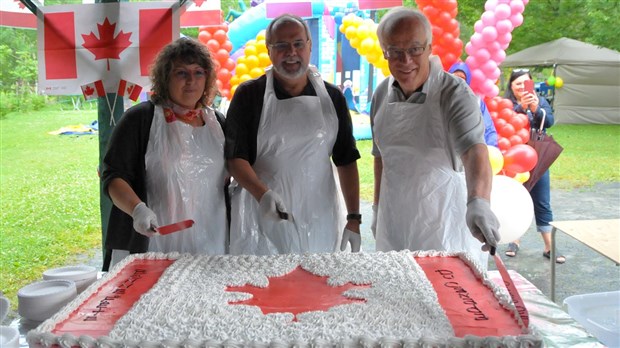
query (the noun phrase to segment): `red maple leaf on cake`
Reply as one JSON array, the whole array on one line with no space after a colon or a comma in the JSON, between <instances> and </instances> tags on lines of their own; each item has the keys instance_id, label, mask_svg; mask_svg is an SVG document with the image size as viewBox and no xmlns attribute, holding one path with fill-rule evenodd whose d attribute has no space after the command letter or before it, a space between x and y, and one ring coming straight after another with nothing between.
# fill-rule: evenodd
<instances>
[{"instance_id":1,"label":"red maple leaf on cake","mask_svg":"<svg viewBox=\"0 0 620 348\"><path fill-rule=\"evenodd\" d=\"M95 60L107 59L107 70L110 71L110 64L109 59L120 59L120 53L130 46L132 42L129 40L131 36L132 32L125 33L121 30L115 37L116 23L111 24L107 17L102 24L97 23L99 38L91 31L89 35L83 34L82 35L84 42L83 46L95 55Z\"/></svg>"},{"instance_id":2,"label":"red maple leaf on cake","mask_svg":"<svg viewBox=\"0 0 620 348\"><path fill-rule=\"evenodd\" d=\"M251 299L229 303L235 305L241 304L259 306L263 314L289 312L294 314L294 321L297 321L296 314L313 311L325 311L334 306L353 303L366 302L362 299L344 297L343 292L353 288L366 288L371 285L355 285L350 283L340 286L331 286L327 284L327 277L314 275L298 266L295 270L281 277L269 277L269 286L262 288L249 285L237 287L227 287L227 291L250 293L254 296Z\"/></svg>"}]
</instances>

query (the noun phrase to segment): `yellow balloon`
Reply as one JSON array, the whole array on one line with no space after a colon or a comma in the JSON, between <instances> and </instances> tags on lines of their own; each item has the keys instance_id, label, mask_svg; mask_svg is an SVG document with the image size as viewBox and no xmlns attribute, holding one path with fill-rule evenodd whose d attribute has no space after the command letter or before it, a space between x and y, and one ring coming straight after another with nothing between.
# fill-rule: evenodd
<instances>
[{"instance_id":1,"label":"yellow balloon","mask_svg":"<svg viewBox=\"0 0 620 348\"><path fill-rule=\"evenodd\" d=\"M249 56L246 56L246 65L250 70L254 68L259 66L259 59L257 55L253 55Z\"/></svg>"},{"instance_id":2,"label":"yellow balloon","mask_svg":"<svg viewBox=\"0 0 620 348\"><path fill-rule=\"evenodd\" d=\"M521 173L517 173L514 177L514 179L521 183L525 183L530 177L530 172L525 172Z\"/></svg>"},{"instance_id":3,"label":"yellow balloon","mask_svg":"<svg viewBox=\"0 0 620 348\"><path fill-rule=\"evenodd\" d=\"M232 87L231 85L230 92L231 98L234 95L238 85L233 85Z\"/></svg>"},{"instance_id":4,"label":"yellow balloon","mask_svg":"<svg viewBox=\"0 0 620 348\"><path fill-rule=\"evenodd\" d=\"M365 25L363 24L358 27L356 32L356 36L361 39L364 39L370 35L370 29Z\"/></svg>"},{"instance_id":5,"label":"yellow balloon","mask_svg":"<svg viewBox=\"0 0 620 348\"><path fill-rule=\"evenodd\" d=\"M360 39L356 37L354 37L350 39L349 40L351 47L358 49L360 45Z\"/></svg>"},{"instance_id":6,"label":"yellow balloon","mask_svg":"<svg viewBox=\"0 0 620 348\"><path fill-rule=\"evenodd\" d=\"M251 79L252 79L251 75L247 74L245 74L240 77L240 83L242 83Z\"/></svg>"},{"instance_id":7,"label":"yellow balloon","mask_svg":"<svg viewBox=\"0 0 620 348\"><path fill-rule=\"evenodd\" d=\"M390 72L389 67L385 66L383 66L380 68L383 75L387 77L388 76L390 76Z\"/></svg>"},{"instance_id":8,"label":"yellow balloon","mask_svg":"<svg viewBox=\"0 0 620 348\"><path fill-rule=\"evenodd\" d=\"M263 69L259 67L256 67L251 69L250 73L249 73L252 78L256 78L264 74L264 69Z\"/></svg>"},{"instance_id":9,"label":"yellow balloon","mask_svg":"<svg viewBox=\"0 0 620 348\"><path fill-rule=\"evenodd\" d=\"M554 83L555 88L560 88L562 87L564 83L562 78L560 77L556 77L555 80L555 85Z\"/></svg>"},{"instance_id":10,"label":"yellow balloon","mask_svg":"<svg viewBox=\"0 0 620 348\"><path fill-rule=\"evenodd\" d=\"M238 75L233 75L229 81L229 83L231 86L238 85L240 80Z\"/></svg>"},{"instance_id":11,"label":"yellow balloon","mask_svg":"<svg viewBox=\"0 0 620 348\"><path fill-rule=\"evenodd\" d=\"M246 44L246 46L244 50L245 57L254 56L257 54L257 49L255 45L252 45Z\"/></svg>"},{"instance_id":12,"label":"yellow balloon","mask_svg":"<svg viewBox=\"0 0 620 348\"><path fill-rule=\"evenodd\" d=\"M267 48L266 43L264 39L260 40L257 40L255 47L258 55L259 54L265 52L265 53L267 52Z\"/></svg>"},{"instance_id":13,"label":"yellow balloon","mask_svg":"<svg viewBox=\"0 0 620 348\"><path fill-rule=\"evenodd\" d=\"M241 56L237 58L237 65L241 64L245 64L246 59L245 56Z\"/></svg>"},{"instance_id":14,"label":"yellow balloon","mask_svg":"<svg viewBox=\"0 0 620 348\"><path fill-rule=\"evenodd\" d=\"M346 30L345 24L344 23L339 26L339 31L344 34Z\"/></svg>"},{"instance_id":15,"label":"yellow balloon","mask_svg":"<svg viewBox=\"0 0 620 348\"><path fill-rule=\"evenodd\" d=\"M257 34L256 39L257 41L262 40L264 41L266 37L266 30L262 30Z\"/></svg>"},{"instance_id":16,"label":"yellow balloon","mask_svg":"<svg viewBox=\"0 0 620 348\"><path fill-rule=\"evenodd\" d=\"M259 67L263 67L263 68L268 66L271 65L271 61L269 55L267 54L268 53L262 52L258 54L259 63Z\"/></svg>"},{"instance_id":17,"label":"yellow balloon","mask_svg":"<svg viewBox=\"0 0 620 348\"><path fill-rule=\"evenodd\" d=\"M247 65L244 63L240 63L238 62L235 69L235 75L241 77L241 76L249 73L249 69Z\"/></svg>"},{"instance_id":18,"label":"yellow balloon","mask_svg":"<svg viewBox=\"0 0 620 348\"><path fill-rule=\"evenodd\" d=\"M357 35L357 28L354 26L348 26L345 31L345 37L349 40L356 37Z\"/></svg>"},{"instance_id":19,"label":"yellow balloon","mask_svg":"<svg viewBox=\"0 0 620 348\"><path fill-rule=\"evenodd\" d=\"M493 146L487 145L489 156L489 160L490 162L493 175L495 175L499 173L503 167L504 165L504 160L503 156L501 152L497 147Z\"/></svg>"}]
</instances>

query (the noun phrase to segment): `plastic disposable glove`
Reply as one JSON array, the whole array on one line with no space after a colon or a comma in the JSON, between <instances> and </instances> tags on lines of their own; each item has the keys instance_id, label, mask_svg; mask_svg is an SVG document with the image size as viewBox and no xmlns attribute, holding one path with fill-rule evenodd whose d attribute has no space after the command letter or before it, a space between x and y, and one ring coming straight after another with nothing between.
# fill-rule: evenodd
<instances>
[{"instance_id":1,"label":"plastic disposable glove","mask_svg":"<svg viewBox=\"0 0 620 348\"><path fill-rule=\"evenodd\" d=\"M377 216L377 205L373 204L372 207L372 212L373 210L371 225L370 227L373 234L373 236L376 240L376 234Z\"/></svg>"},{"instance_id":2,"label":"plastic disposable glove","mask_svg":"<svg viewBox=\"0 0 620 348\"><path fill-rule=\"evenodd\" d=\"M477 197L472 199L467 203L466 222L473 236L480 241L486 244L481 248L484 250L494 250L497 245L497 243L501 238L499 231L500 224L494 213L492 211L488 200Z\"/></svg>"},{"instance_id":3,"label":"plastic disposable glove","mask_svg":"<svg viewBox=\"0 0 620 348\"><path fill-rule=\"evenodd\" d=\"M148 208L144 202L141 202L135 206L132 213L133 223L133 228L139 233L148 237L151 237L156 234L153 228L158 227L157 218L154 212L149 208Z\"/></svg>"},{"instance_id":4,"label":"plastic disposable glove","mask_svg":"<svg viewBox=\"0 0 620 348\"><path fill-rule=\"evenodd\" d=\"M358 252L360 251L361 241L361 234L359 233L354 232L346 228L345 228L343 232L340 249L342 250L340 251L345 251L348 243L349 244L350 243L352 252Z\"/></svg>"},{"instance_id":5,"label":"plastic disposable glove","mask_svg":"<svg viewBox=\"0 0 620 348\"><path fill-rule=\"evenodd\" d=\"M259 210L263 218L265 218L278 221L282 219L288 219L288 217L284 217L281 213L288 213L288 212L281 197L275 192L271 190L264 193L259 202Z\"/></svg>"}]
</instances>

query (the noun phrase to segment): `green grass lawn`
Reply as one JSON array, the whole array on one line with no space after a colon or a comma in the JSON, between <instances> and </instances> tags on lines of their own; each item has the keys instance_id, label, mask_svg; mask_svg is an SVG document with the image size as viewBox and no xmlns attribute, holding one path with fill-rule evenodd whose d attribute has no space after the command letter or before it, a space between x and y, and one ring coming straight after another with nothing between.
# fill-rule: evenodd
<instances>
[{"instance_id":1,"label":"green grass lawn","mask_svg":"<svg viewBox=\"0 0 620 348\"><path fill-rule=\"evenodd\" d=\"M43 270L76 262L76 256L93 251L101 246L101 227L99 211L99 182L97 174L98 158L98 136L61 136L47 134L64 126L78 124L88 125L97 118L97 111L64 111L46 110L37 112L11 113L0 120L0 214L1 218L0 243L0 288L10 299L14 309L17 305L16 294L18 289L35 280L41 279ZM558 125L552 128L555 137L566 149L552 168L552 187L564 189L587 186L600 182L620 182L620 126L598 125ZM372 157L370 153L371 142L367 140L357 142L363 158L359 161L362 200L372 201L373 187Z\"/></svg>"}]
</instances>

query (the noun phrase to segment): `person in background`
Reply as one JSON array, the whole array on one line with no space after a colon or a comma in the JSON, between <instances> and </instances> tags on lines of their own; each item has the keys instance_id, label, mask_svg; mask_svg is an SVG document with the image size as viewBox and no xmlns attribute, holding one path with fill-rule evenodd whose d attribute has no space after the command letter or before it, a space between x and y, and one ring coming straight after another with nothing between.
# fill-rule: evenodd
<instances>
[{"instance_id":1,"label":"person in background","mask_svg":"<svg viewBox=\"0 0 620 348\"><path fill-rule=\"evenodd\" d=\"M322 80L316 69L309 65L312 44L308 26L300 17L284 14L274 19L266 28L266 42L272 65L261 77L242 83L236 90L227 113L225 154L231 175L240 186L234 190L231 196L232 209L230 254L274 254L336 251L339 245L342 251L350 244L352 251L359 251L361 242L359 230L361 219L359 212L359 178L356 160L360 157L353 135L351 119L344 96L337 87ZM339 197L331 160L336 166L343 199ZM341 211L342 199L347 211Z\"/></svg>"},{"instance_id":2,"label":"person in background","mask_svg":"<svg viewBox=\"0 0 620 348\"><path fill-rule=\"evenodd\" d=\"M499 222L490 207L492 176L487 147L484 141L484 125L477 99L465 81L444 71L438 57L431 55L432 30L428 20L421 12L408 8L399 7L391 10L382 19L376 31L391 73L377 88L372 98L371 119L374 143L373 148L375 181L374 216L371 227L376 234L377 251L406 250L469 251L486 270L488 255L485 250L494 250L499 239Z\"/></svg>"},{"instance_id":3,"label":"person in background","mask_svg":"<svg viewBox=\"0 0 620 348\"><path fill-rule=\"evenodd\" d=\"M159 53L151 70L152 92L151 100L139 104L127 110L113 131L103 163L102 179L104 191L114 203L109 220L106 247L112 250L112 266L128 254L150 251L167 252L186 252L196 254L226 254L227 248L228 226L224 187L228 177L223 154L225 140L222 126L223 116L209 106L216 92L214 63L206 46L193 39L181 38L165 46ZM159 226L178 222L187 219L195 220L193 227L167 235L159 235L154 230Z\"/></svg>"},{"instance_id":4,"label":"person in background","mask_svg":"<svg viewBox=\"0 0 620 348\"><path fill-rule=\"evenodd\" d=\"M544 132L554 124L554 117L552 109L548 102L545 98L539 96L535 93L526 92L524 86L524 81L533 79L528 69L516 69L511 74L506 88L505 97L513 102L515 112L528 115L531 130L538 130L542 127ZM550 201L550 175L548 169L532 188L530 194L533 201L537 231L541 234L544 244L543 256L550 259L551 237L552 226L550 224L553 220L553 216ZM512 257L516 256L520 246L519 239L508 244L506 255ZM555 261L558 263L564 263L567 259L559 253Z\"/></svg>"},{"instance_id":5,"label":"person in background","mask_svg":"<svg viewBox=\"0 0 620 348\"><path fill-rule=\"evenodd\" d=\"M487 145L498 147L498 136L492 119L490 115L485 102L478 96L478 100L484 123L485 127L484 139ZM458 77L459 77L467 82L467 85L470 85L471 81L471 72L468 66L465 62L459 61L450 66L449 72Z\"/></svg>"}]
</instances>

